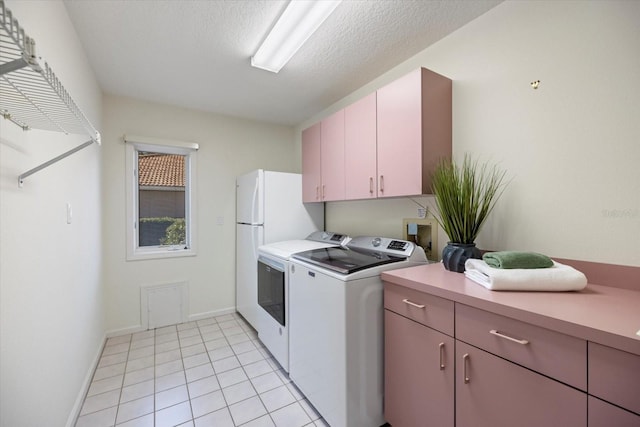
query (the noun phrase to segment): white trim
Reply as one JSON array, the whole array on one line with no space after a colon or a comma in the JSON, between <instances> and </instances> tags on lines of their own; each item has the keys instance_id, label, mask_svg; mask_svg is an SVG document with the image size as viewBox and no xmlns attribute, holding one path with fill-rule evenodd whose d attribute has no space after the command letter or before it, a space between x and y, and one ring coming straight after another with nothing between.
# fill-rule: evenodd
<instances>
[{"instance_id":1,"label":"white trim","mask_svg":"<svg viewBox=\"0 0 640 427\"><path fill-rule=\"evenodd\" d=\"M132 261L193 256L197 256L196 233L197 227L195 215L197 211L196 204L196 190L197 158L195 150L177 146L166 145L167 141L158 140L144 137L130 137L126 145L125 174L126 186L125 190L126 204L126 261ZM137 201L138 193L137 166L137 151L148 151L182 155L186 157L185 173L186 177L185 198L185 218L187 222L187 248L181 245L142 247L138 247L138 236L136 226L138 222L138 205ZM144 142L137 142L137 140L146 141L161 141L161 145L149 145ZM178 144L194 144L197 148L197 144L172 141Z\"/></svg>"},{"instance_id":2,"label":"white trim","mask_svg":"<svg viewBox=\"0 0 640 427\"><path fill-rule=\"evenodd\" d=\"M102 344L98 347L98 351L95 355L83 382L79 392L66 423L66 427L74 427L80 414L90 386L92 382L94 374L98 366L102 354L107 341L107 334L104 334L102 340Z\"/></svg>"},{"instance_id":3,"label":"white trim","mask_svg":"<svg viewBox=\"0 0 640 427\"><path fill-rule=\"evenodd\" d=\"M232 314L236 312L236 307L231 307L229 308L221 309L190 315L188 317L188 322L206 319L211 317L224 315L228 314Z\"/></svg>"},{"instance_id":4,"label":"white trim","mask_svg":"<svg viewBox=\"0 0 640 427\"><path fill-rule=\"evenodd\" d=\"M236 307L232 307L189 315L187 322L191 322L199 320L207 319L212 317L236 313ZM110 338L134 333L143 332L147 330L141 325L137 325L118 329L114 329L106 332L106 338Z\"/></svg>"},{"instance_id":5,"label":"white trim","mask_svg":"<svg viewBox=\"0 0 640 427\"><path fill-rule=\"evenodd\" d=\"M129 334L132 334L140 332L143 332L147 329L145 329L140 325L135 325L137 326L132 326L123 328L110 330L106 332L106 337L109 338L121 336Z\"/></svg>"},{"instance_id":6,"label":"white trim","mask_svg":"<svg viewBox=\"0 0 640 427\"><path fill-rule=\"evenodd\" d=\"M125 143L131 143L145 145L156 146L177 147L192 150L199 150L199 144L197 143L184 141L161 139L157 138L140 136L134 135L126 135L126 133L123 137Z\"/></svg>"},{"instance_id":7,"label":"white trim","mask_svg":"<svg viewBox=\"0 0 640 427\"><path fill-rule=\"evenodd\" d=\"M169 246L165 247L151 247L147 249L143 248L139 248L133 253L127 256L127 261L140 261L145 260L160 259L197 256L196 251L192 248L183 249L183 247Z\"/></svg>"}]
</instances>

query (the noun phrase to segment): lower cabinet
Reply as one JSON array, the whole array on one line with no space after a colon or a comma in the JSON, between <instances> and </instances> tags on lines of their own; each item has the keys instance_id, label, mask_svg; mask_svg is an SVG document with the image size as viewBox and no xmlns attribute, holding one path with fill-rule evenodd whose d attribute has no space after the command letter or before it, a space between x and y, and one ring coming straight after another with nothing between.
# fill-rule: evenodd
<instances>
[{"instance_id":1,"label":"lower cabinet","mask_svg":"<svg viewBox=\"0 0 640 427\"><path fill-rule=\"evenodd\" d=\"M538 427L542 426L583 427L587 426L587 394L496 356L457 340L456 345L456 427L494 427L501 426ZM439 425L429 423L423 425Z\"/></svg>"},{"instance_id":2,"label":"lower cabinet","mask_svg":"<svg viewBox=\"0 0 640 427\"><path fill-rule=\"evenodd\" d=\"M591 342L588 347L589 355L589 394L636 413L640 413L640 356Z\"/></svg>"},{"instance_id":3,"label":"lower cabinet","mask_svg":"<svg viewBox=\"0 0 640 427\"><path fill-rule=\"evenodd\" d=\"M454 426L454 338L385 309L385 419L395 427L433 426L442 427Z\"/></svg>"},{"instance_id":4,"label":"lower cabinet","mask_svg":"<svg viewBox=\"0 0 640 427\"><path fill-rule=\"evenodd\" d=\"M396 427L640 427L640 356L545 328L396 284L385 282L384 298L385 316L385 380L384 413L386 421Z\"/></svg>"},{"instance_id":5,"label":"lower cabinet","mask_svg":"<svg viewBox=\"0 0 640 427\"><path fill-rule=\"evenodd\" d=\"M592 396L589 396L588 405L589 405L588 414L588 427L640 427L640 415L635 414L626 410L610 404Z\"/></svg>"}]
</instances>

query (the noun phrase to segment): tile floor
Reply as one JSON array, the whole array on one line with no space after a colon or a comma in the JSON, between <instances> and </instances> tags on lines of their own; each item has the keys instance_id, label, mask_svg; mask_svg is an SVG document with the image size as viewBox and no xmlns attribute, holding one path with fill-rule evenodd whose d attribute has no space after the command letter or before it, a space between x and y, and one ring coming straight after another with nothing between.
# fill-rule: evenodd
<instances>
[{"instance_id":1,"label":"tile floor","mask_svg":"<svg viewBox=\"0 0 640 427\"><path fill-rule=\"evenodd\" d=\"M235 426L252 427L328 427L258 339L255 331L236 313L211 318L108 339L75 427L163 427L167 426L196 427L212 426L219 427Z\"/></svg>"}]
</instances>

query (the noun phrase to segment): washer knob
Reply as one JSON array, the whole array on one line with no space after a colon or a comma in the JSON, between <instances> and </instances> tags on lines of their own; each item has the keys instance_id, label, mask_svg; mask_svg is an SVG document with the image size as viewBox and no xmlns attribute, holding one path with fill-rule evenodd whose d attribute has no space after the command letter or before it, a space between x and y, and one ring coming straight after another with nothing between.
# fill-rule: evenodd
<instances>
[{"instance_id":1,"label":"washer knob","mask_svg":"<svg viewBox=\"0 0 640 427\"><path fill-rule=\"evenodd\" d=\"M373 247L376 247L380 246L381 242L382 242L381 238L377 237L373 239L372 242Z\"/></svg>"}]
</instances>

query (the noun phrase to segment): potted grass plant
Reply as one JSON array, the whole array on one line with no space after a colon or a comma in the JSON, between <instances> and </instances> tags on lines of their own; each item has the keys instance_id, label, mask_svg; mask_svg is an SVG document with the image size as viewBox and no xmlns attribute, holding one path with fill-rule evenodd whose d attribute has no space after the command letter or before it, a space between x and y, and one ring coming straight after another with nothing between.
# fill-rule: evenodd
<instances>
[{"instance_id":1,"label":"potted grass plant","mask_svg":"<svg viewBox=\"0 0 640 427\"><path fill-rule=\"evenodd\" d=\"M469 258L481 258L481 254L475 243L476 238L486 220L505 188L504 180L506 172L494 165L482 164L465 154L462 164L457 164L452 160L442 160L435 169L432 178L432 189L435 199L437 210L434 215L438 223L444 230L450 239L442 253L442 261L447 270L458 272L464 272L465 261Z\"/></svg>"}]
</instances>

